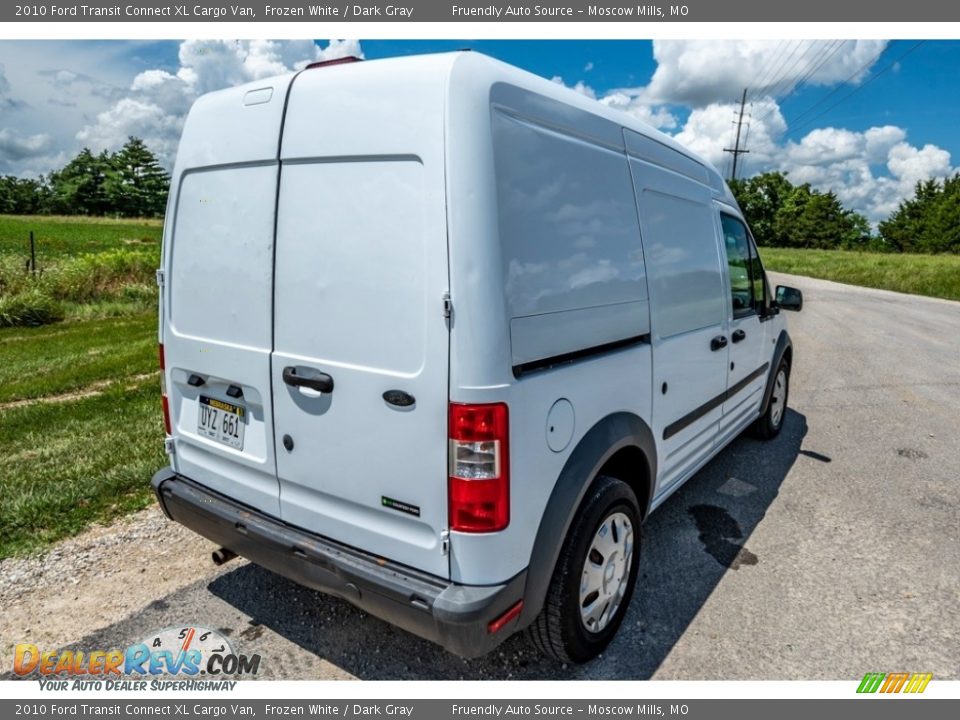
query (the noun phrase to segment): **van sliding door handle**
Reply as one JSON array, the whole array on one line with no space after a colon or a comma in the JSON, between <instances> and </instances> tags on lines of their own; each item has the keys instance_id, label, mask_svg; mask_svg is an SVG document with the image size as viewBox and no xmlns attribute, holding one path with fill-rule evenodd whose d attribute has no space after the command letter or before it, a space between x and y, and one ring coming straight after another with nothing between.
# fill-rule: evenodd
<instances>
[{"instance_id":1,"label":"van sliding door handle","mask_svg":"<svg viewBox=\"0 0 960 720\"><path fill-rule=\"evenodd\" d=\"M717 336L712 339L710 345L712 351L717 351L727 346L728 342L726 336Z\"/></svg>"},{"instance_id":2,"label":"van sliding door handle","mask_svg":"<svg viewBox=\"0 0 960 720\"><path fill-rule=\"evenodd\" d=\"M740 329L736 329L732 334L731 338L733 343L738 343L742 341L746 338L746 334L744 330Z\"/></svg>"},{"instance_id":3,"label":"van sliding door handle","mask_svg":"<svg viewBox=\"0 0 960 720\"><path fill-rule=\"evenodd\" d=\"M326 373L318 372L314 375L309 377L297 375L295 366L288 366L283 369L282 376L284 382L288 385L294 387L305 387L320 392L327 393L331 393L334 387L334 382L332 377Z\"/></svg>"}]
</instances>

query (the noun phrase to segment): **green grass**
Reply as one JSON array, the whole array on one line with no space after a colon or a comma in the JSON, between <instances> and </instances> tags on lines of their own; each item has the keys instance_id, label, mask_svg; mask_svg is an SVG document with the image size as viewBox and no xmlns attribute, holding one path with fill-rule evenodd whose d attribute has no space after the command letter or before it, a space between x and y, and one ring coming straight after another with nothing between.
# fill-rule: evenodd
<instances>
[{"instance_id":1,"label":"green grass","mask_svg":"<svg viewBox=\"0 0 960 720\"><path fill-rule=\"evenodd\" d=\"M164 463L157 352L156 287L153 274L159 262L161 222L85 218L0 216L0 558L35 551L87 527L145 506L152 501L148 478ZM36 233L38 274L25 272L30 229Z\"/></svg>"},{"instance_id":2,"label":"green grass","mask_svg":"<svg viewBox=\"0 0 960 720\"><path fill-rule=\"evenodd\" d=\"M960 255L936 255L873 253L832 250L816 250L763 247L759 251L768 270L825 279L843 283L960 301Z\"/></svg>"},{"instance_id":3,"label":"green grass","mask_svg":"<svg viewBox=\"0 0 960 720\"><path fill-rule=\"evenodd\" d=\"M105 521L143 507L153 502L148 479L164 462L157 380L143 380L131 388L118 383L101 394L63 403L39 403L0 410L0 534L0 558L34 551L69 535L76 534L94 522Z\"/></svg>"},{"instance_id":4,"label":"green grass","mask_svg":"<svg viewBox=\"0 0 960 720\"><path fill-rule=\"evenodd\" d=\"M45 325L64 319L93 319L147 311L156 307L157 293L154 274L160 260L159 236L161 228L121 221L103 220L96 222L88 218L78 218L73 226L64 218L29 218L0 216L0 327ZM38 254L37 273L27 272L24 253L13 244L4 244L4 237L10 238L10 228L34 220L56 236L56 251ZM146 242L130 241L126 236L145 227L153 236ZM75 237L66 237L72 226Z\"/></svg>"},{"instance_id":5,"label":"green grass","mask_svg":"<svg viewBox=\"0 0 960 720\"><path fill-rule=\"evenodd\" d=\"M84 322L71 322L35 328L0 328L0 404L18 400L39 398L78 391L92 385L156 372L158 367L157 348L157 318L150 312L134 316ZM157 394L159 379L153 383Z\"/></svg>"},{"instance_id":6,"label":"green grass","mask_svg":"<svg viewBox=\"0 0 960 720\"><path fill-rule=\"evenodd\" d=\"M29 232L34 231L38 267L42 269L52 261L63 257L123 248L153 248L158 256L162 233L162 221L158 219L138 219L134 220L101 218L52 216L22 216L0 215L0 254L9 254L25 262L29 255Z\"/></svg>"}]
</instances>

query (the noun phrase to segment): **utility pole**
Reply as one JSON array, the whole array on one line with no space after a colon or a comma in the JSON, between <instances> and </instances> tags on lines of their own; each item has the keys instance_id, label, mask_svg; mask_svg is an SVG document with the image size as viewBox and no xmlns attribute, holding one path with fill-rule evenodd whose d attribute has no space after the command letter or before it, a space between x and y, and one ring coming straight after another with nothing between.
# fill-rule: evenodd
<instances>
[{"instance_id":1,"label":"utility pole","mask_svg":"<svg viewBox=\"0 0 960 720\"><path fill-rule=\"evenodd\" d=\"M744 88L742 96L737 124L736 138L734 148L724 148L724 152L732 153L733 157L731 176L730 179L732 180L736 179L738 162L739 155L749 153L749 150L740 148L740 142L747 91L747 88Z\"/></svg>"}]
</instances>

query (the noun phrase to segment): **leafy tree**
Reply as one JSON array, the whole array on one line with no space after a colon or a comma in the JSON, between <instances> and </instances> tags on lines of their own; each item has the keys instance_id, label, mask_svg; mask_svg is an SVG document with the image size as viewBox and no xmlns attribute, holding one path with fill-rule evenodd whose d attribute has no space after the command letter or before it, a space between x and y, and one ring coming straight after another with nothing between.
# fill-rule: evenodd
<instances>
[{"instance_id":1,"label":"leafy tree","mask_svg":"<svg viewBox=\"0 0 960 720\"><path fill-rule=\"evenodd\" d=\"M113 163L105 151L95 156L89 149L85 148L62 169L51 174L48 180L51 194L51 211L65 214L88 215L105 215L111 208L103 186Z\"/></svg>"},{"instance_id":2,"label":"leafy tree","mask_svg":"<svg viewBox=\"0 0 960 720\"><path fill-rule=\"evenodd\" d=\"M35 179L0 176L0 213L19 214L115 215L129 217L161 216L164 212L169 184L169 177L152 153L141 140L131 137L121 150L113 154L103 151L96 155L86 147L61 169Z\"/></svg>"},{"instance_id":3,"label":"leafy tree","mask_svg":"<svg viewBox=\"0 0 960 720\"><path fill-rule=\"evenodd\" d=\"M776 215L794 188L783 172L768 172L746 179L731 180L730 187L740 206L758 244L763 245L773 244L774 239Z\"/></svg>"},{"instance_id":4,"label":"leafy tree","mask_svg":"<svg viewBox=\"0 0 960 720\"><path fill-rule=\"evenodd\" d=\"M899 251L933 253L947 252L960 253L960 173L941 182L933 180L917 183L913 197L902 201L896 211L879 225L880 234L885 243Z\"/></svg>"},{"instance_id":5,"label":"leafy tree","mask_svg":"<svg viewBox=\"0 0 960 720\"><path fill-rule=\"evenodd\" d=\"M169 177L162 168L154 155L139 138L130 137L122 149L112 156L110 163L111 167L103 184L107 200L114 213L128 217L141 217L161 215L164 211L169 184Z\"/></svg>"},{"instance_id":6,"label":"leafy tree","mask_svg":"<svg viewBox=\"0 0 960 720\"><path fill-rule=\"evenodd\" d=\"M808 183L793 188L776 214L774 222L773 245L787 247L828 249L842 247L850 248L865 247L870 240L869 223L861 214L844 209L834 192L823 193L811 188Z\"/></svg>"},{"instance_id":7,"label":"leafy tree","mask_svg":"<svg viewBox=\"0 0 960 720\"><path fill-rule=\"evenodd\" d=\"M915 250L923 241L923 237L926 233L926 219L930 217L936 204L940 189L939 183L932 179L925 182L918 182L915 188L914 197L901 202L897 210L886 220L879 224L879 233L886 243L899 252L909 252Z\"/></svg>"},{"instance_id":8,"label":"leafy tree","mask_svg":"<svg viewBox=\"0 0 960 720\"><path fill-rule=\"evenodd\" d=\"M869 221L866 216L855 211L845 211L846 226L843 231L841 239L841 247L850 250L871 250L875 248L874 242Z\"/></svg>"},{"instance_id":9,"label":"leafy tree","mask_svg":"<svg viewBox=\"0 0 960 720\"><path fill-rule=\"evenodd\" d=\"M48 212L49 200L49 190L43 178L38 179L26 178L18 178L14 176L2 176L0 180L0 213L11 214L37 214Z\"/></svg>"}]
</instances>

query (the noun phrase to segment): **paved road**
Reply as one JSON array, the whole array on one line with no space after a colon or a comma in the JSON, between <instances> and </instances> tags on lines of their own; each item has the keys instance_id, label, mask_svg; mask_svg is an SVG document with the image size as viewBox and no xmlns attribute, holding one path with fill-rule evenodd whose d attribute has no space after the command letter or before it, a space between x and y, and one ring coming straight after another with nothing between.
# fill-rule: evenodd
<instances>
[{"instance_id":1,"label":"paved road","mask_svg":"<svg viewBox=\"0 0 960 720\"><path fill-rule=\"evenodd\" d=\"M345 603L307 590L240 560L218 571L206 564L195 567L195 580L137 609L118 611L114 622L75 641L78 647L120 647L159 627L195 622L228 631L244 653L262 653L264 677L293 679L347 677L374 679L522 678L527 679L855 679L867 671L928 671L938 678L960 677L960 305L796 277L774 277L804 289L805 311L789 317L796 350L789 416L780 438L769 444L739 438L652 516L644 528L641 583L620 634L602 658L585 666L567 669L540 657L521 636L486 658L466 662L360 612ZM144 582L157 570L147 566Z\"/></svg>"}]
</instances>

